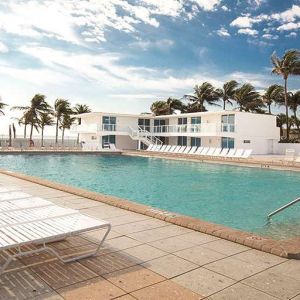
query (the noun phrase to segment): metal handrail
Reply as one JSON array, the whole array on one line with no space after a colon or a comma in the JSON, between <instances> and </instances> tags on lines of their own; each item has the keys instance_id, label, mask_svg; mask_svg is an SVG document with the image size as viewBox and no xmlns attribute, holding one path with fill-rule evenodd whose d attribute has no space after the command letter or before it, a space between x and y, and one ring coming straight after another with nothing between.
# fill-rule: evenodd
<instances>
[{"instance_id":1,"label":"metal handrail","mask_svg":"<svg viewBox=\"0 0 300 300\"><path fill-rule=\"evenodd\" d=\"M269 221L271 217L287 208L297 203L298 202L300 202L300 197L299 197L285 205L270 213L267 217L267 218Z\"/></svg>"}]
</instances>

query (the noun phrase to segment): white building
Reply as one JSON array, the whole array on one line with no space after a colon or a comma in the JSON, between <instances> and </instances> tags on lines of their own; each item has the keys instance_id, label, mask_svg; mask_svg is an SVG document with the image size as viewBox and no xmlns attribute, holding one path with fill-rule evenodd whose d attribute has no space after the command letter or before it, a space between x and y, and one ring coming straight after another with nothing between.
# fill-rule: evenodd
<instances>
[{"instance_id":1,"label":"white building","mask_svg":"<svg viewBox=\"0 0 300 300\"><path fill-rule=\"evenodd\" d=\"M253 149L253 154L268 154L273 153L274 145L280 140L280 131L276 124L276 117L271 115L257 114L234 111L219 111L215 112L188 113L177 115L172 115L154 116L150 114L144 114L138 115L96 112L79 115L81 119L81 125L74 125L71 130L78 133L81 141L85 149L98 150L105 147L109 144L115 144L117 149L123 150L128 149L143 149L151 143L159 143L161 140L162 144L213 147Z\"/></svg>"}]
</instances>

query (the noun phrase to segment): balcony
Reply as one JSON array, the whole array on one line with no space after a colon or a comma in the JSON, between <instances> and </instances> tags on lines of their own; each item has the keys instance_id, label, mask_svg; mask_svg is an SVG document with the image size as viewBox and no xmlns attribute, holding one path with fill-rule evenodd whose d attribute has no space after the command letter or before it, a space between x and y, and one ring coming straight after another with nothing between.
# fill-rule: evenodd
<instances>
[{"instance_id":1,"label":"balcony","mask_svg":"<svg viewBox=\"0 0 300 300\"><path fill-rule=\"evenodd\" d=\"M71 133L85 133L96 134L97 130L97 124L92 124L86 125L80 124L82 125L73 124L70 129Z\"/></svg>"}]
</instances>

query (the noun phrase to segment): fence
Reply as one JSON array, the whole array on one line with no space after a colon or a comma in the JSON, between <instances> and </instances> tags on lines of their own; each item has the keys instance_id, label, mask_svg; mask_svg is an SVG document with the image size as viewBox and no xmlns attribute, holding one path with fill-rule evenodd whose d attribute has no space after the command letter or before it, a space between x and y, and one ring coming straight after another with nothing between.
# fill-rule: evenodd
<instances>
[{"instance_id":1,"label":"fence","mask_svg":"<svg viewBox=\"0 0 300 300\"><path fill-rule=\"evenodd\" d=\"M61 139L60 138L56 144L55 137L45 137L43 141L43 146L46 147L81 147L81 145L77 143L77 138L75 137L65 137L63 143ZM12 138L11 141L11 147L19 149L23 148L27 148L31 146L37 148L43 147L42 146L42 142L41 138L33 137L33 143L30 143L30 139L20 138L16 137L18 138ZM10 146L9 136L1 135L0 138L0 147L6 147Z\"/></svg>"}]
</instances>

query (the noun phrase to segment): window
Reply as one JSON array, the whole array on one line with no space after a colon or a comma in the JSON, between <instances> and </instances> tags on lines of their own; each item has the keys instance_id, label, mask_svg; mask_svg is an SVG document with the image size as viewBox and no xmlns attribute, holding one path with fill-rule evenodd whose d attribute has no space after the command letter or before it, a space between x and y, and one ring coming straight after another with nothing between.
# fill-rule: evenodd
<instances>
[{"instance_id":1,"label":"window","mask_svg":"<svg viewBox=\"0 0 300 300\"><path fill-rule=\"evenodd\" d=\"M251 142L250 140L244 140L243 143L248 144L252 143Z\"/></svg>"},{"instance_id":2,"label":"window","mask_svg":"<svg viewBox=\"0 0 300 300\"><path fill-rule=\"evenodd\" d=\"M178 125L186 125L187 123L187 118L178 118Z\"/></svg>"},{"instance_id":3,"label":"window","mask_svg":"<svg viewBox=\"0 0 300 300\"><path fill-rule=\"evenodd\" d=\"M234 148L234 140L233 138L223 137L222 138L221 147L224 148Z\"/></svg>"},{"instance_id":4,"label":"window","mask_svg":"<svg viewBox=\"0 0 300 300\"><path fill-rule=\"evenodd\" d=\"M201 130L201 117L192 117L191 120L191 132L200 132Z\"/></svg>"},{"instance_id":5,"label":"window","mask_svg":"<svg viewBox=\"0 0 300 300\"><path fill-rule=\"evenodd\" d=\"M235 115L233 114L229 114L231 115L222 115L221 119L222 127L221 125L222 131L223 132L234 132L235 130Z\"/></svg>"},{"instance_id":6,"label":"window","mask_svg":"<svg viewBox=\"0 0 300 300\"><path fill-rule=\"evenodd\" d=\"M200 147L201 145L201 138L199 138L191 137L191 146L195 146Z\"/></svg>"},{"instance_id":7,"label":"window","mask_svg":"<svg viewBox=\"0 0 300 300\"><path fill-rule=\"evenodd\" d=\"M154 122L154 132L166 132L166 120L164 119L155 119Z\"/></svg>"},{"instance_id":8,"label":"window","mask_svg":"<svg viewBox=\"0 0 300 300\"><path fill-rule=\"evenodd\" d=\"M144 130L150 131L150 119L138 119L138 123L139 127L140 127Z\"/></svg>"},{"instance_id":9,"label":"window","mask_svg":"<svg viewBox=\"0 0 300 300\"><path fill-rule=\"evenodd\" d=\"M102 118L103 128L104 131L116 131L116 117L107 116L103 116Z\"/></svg>"},{"instance_id":10,"label":"window","mask_svg":"<svg viewBox=\"0 0 300 300\"><path fill-rule=\"evenodd\" d=\"M177 144L181 146L187 146L187 137L185 136L178 136L178 140Z\"/></svg>"},{"instance_id":11,"label":"window","mask_svg":"<svg viewBox=\"0 0 300 300\"><path fill-rule=\"evenodd\" d=\"M97 136L91 136L91 140L97 140Z\"/></svg>"},{"instance_id":12,"label":"window","mask_svg":"<svg viewBox=\"0 0 300 300\"><path fill-rule=\"evenodd\" d=\"M115 144L116 142L116 136L114 135L106 135L108 136L103 136L102 139L102 148L106 148L104 147L107 146L110 144Z\"/></svg>"}]
</instances>

